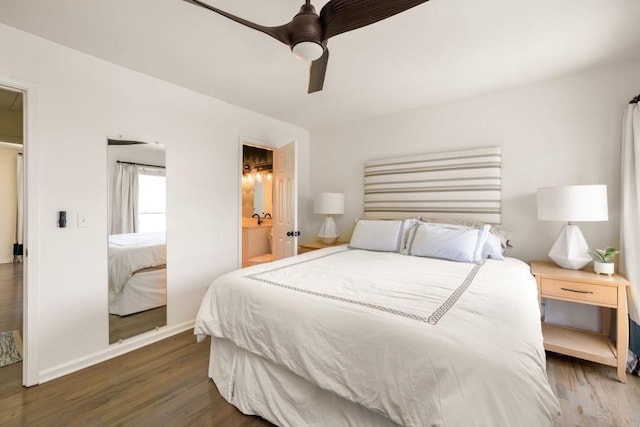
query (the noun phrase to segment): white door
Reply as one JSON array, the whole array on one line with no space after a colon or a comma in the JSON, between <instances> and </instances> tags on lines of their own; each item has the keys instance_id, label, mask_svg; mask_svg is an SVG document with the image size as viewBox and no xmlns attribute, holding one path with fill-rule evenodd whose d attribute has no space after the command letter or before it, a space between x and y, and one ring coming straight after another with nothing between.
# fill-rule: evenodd
<instances>
[{"instance_id":1,"label":"white door","mask_svg":"<svg viewBox=\"0 0 640 427\"><path fill-rule=\"evenodd\" d=\"M293 256L297 254L297 243L299 232L297 226L298 221L297 216L296 158L296 144L294 141L274 151L274 202L273 247L273 256L274 260Z\"/></svg>"}]
</instances>

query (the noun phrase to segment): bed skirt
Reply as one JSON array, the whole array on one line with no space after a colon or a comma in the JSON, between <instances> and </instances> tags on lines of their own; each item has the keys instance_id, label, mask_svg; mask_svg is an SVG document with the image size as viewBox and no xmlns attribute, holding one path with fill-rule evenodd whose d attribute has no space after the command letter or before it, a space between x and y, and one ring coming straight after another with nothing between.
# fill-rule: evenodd
<instances>
[{"instance_id":1,"label":"bed skirt","mask_svg":"<svg viewBox=\"0 0 640 427\"><path fill-rule=\"evenodd\" d=\"M127 281L120 294L115 295L110 292L109 299L109 313L124 316L148 310L159 307L166 306L167 302L167 297L166 282L167 284L166 268L150 268L136 273Z\"/></svg>"},{"instance_id":2,"label":"bed skirt","mask_svg":"<svg viewBox=\"0 0 640 427\"><path fill-rule=\"evenodd\" d=\"M318 387L285 368L236 346L226 339L212 337L208 377L212 378L223 398L247 415L257 415L279 426L285 427L310 426L327 427L325 426L399 427L396 423L381 415Z\"/></svg>"}]
</instances>

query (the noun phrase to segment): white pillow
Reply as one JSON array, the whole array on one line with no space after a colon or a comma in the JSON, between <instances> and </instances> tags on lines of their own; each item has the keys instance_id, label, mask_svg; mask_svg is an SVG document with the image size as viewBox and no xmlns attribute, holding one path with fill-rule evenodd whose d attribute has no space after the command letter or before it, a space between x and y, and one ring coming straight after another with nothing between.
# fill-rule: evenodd
<instances>
[{"instance_id":1,"label":"white pillow","mask_svg":"<svg viewBox=\"0 0 640 427\"><path fill-rule=\"evenodd\" d=\"M403 220L403 233L401 245L401 252L404 256L408 254L409 246L409 240L413 232L420 222L418 219L411 218L413 219L407 219Z\"/></svg>"},{"instance_id":2,"label":"white pillow","mask_svg":"<svg viewBox=\"0 0 640 427\"><path fill-rule=\"evenodd\" d=\"M483 225L485 223L480 223L475 220L463 218L421 218L422 222L438 224L461 225L459 226L475 227ZM512 248L510 243L511 233L503 228L499 225L492 225L490 229L490 233L494 234L501 239L502 253L503 255L507 249Z\"/></svg>"},{"instance_id":3,"label":"white pillow","mask_svg":"<svg viewBox=\"0 0 640 427\"><path fill-rule=\"evenodd\" d=\"M404 220L359 220L356 224L349 246L351 248L387 252L400 252L402 249L402 245L404 233Z\"/></svg>"},{"instance_id":4,"label":"white pillow","mask_svg":"<svg viewBox=\"0 0 640 427\"><path fill-rule=\"evenodd\" d=\"M479 227L468 227L439 225L422 223L416 228L409 246L409 255L421 256L438 258L462 262L477 262L482 260L482 251L487 238L490 226L489 224Z\"/></svg>"},{"instance_id":5,"label":"white pillow","mask_svg":"<svg viewBox=\"0 0 640 427\"><path fill-rule=\"evenodd\" d=\"M482 258L485 259L489 258L497 260L505 260L503 254L502 243L500 237L490 232L488 235L485 243L482 250Z\"/></svg>"},{"instance_id":6,"label":"white pillow","mask_svg":"<svg viewBox=\"0 0 640 427\"><path fill-rule=\"evenodd\" d=\"M496 226L489 226L489 232L481 252L481 258L485 259L489 258L497 260L505 260L504 255L504 244L501 236L494 232ZM450 228L471 229L475 227L474 226L459 224L426 222L427 224ZM477 224L475 228L482 226L486 226L486 224ZM410 235L409 239L411 239Z\"/></svg>"}]
</instances>

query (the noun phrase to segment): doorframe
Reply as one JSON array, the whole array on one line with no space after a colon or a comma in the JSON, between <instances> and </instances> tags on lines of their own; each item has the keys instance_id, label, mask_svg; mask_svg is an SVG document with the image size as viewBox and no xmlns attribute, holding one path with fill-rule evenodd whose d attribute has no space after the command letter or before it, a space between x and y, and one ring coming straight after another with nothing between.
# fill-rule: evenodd
<instances>
[{"instance_id":1,"label":"doorframe","mask_svg":"<svg viewBox=\"0 0 640 427\"><path fill-rule=\"evenodd\" d=\"M38 359L38 325L37 321L38 291L38 271L37 264L38 260L37 231L37 153L36 120L37 90L35 84L15 79L4 75L0 75L0 87L13 91L17 91L23 93L23 145L24 167L24 210L23 277L23 363L22 384L27 387L39 384Z\"/></svg>"},{"instance_id":2,"label":"doorframe","mask_svg":"<svg viewBox=\"0 0 640 427\"><path fill-rule=\"evenodd\" d=\"M269 150L275 153L277 151L278 147L271 143L258 140L253 138L240 135L238 138L238 182L238 186L236 192L238 196L238 209L236 219L239 224L237 228L238 232L238 241L237 268L242 268L242 242L243 238L242 233L242 211L243 205L242 194L242 175L244 170L243 153L243 146L247 145Z\"/></svg>"}]
</instances>

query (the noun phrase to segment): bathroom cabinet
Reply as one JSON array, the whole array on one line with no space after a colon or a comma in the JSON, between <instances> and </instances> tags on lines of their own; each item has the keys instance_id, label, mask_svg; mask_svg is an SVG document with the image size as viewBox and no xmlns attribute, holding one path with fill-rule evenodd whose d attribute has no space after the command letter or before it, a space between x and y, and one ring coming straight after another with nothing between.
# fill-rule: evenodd
<instances>
[{"instance_id":1,"label":"bathroom cabinet","mask_svg":"<svg viewBox=\"0 0 640 427\"><path fill-rule=\"evenodd\" d=\"M269 242L269 237L272 228L271 225L255 225L251 226L243 226L242 231L242 268L249 266L248 260L255 257L266 254L271 252Z\"/></svg>"}]
</instances>

